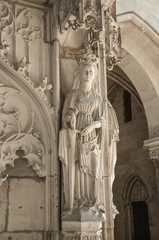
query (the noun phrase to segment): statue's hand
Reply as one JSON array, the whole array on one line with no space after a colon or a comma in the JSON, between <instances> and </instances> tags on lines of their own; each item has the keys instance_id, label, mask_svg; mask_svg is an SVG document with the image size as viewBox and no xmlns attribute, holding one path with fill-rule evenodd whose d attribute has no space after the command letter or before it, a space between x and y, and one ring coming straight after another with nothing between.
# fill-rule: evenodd
<instances>
[{"instance_id":1,"label":"statue's hand","mask_svg":"<svg viewBox=\"0 0 159 240\"><path fill-rule=\"evenodd\" d=\"M78 112L76 108L70 108L67 114L66 115L66 116L65 120L68 124L69 122L70 128L75 129L76 125L76 116Z\"/></svg>"},{"instance_id":2,"label":"statue's hand","mask_svg":"<svg viewBox=\"0 0 159 240\"><path fill-rule=\"evenodd\" d=\"M93 123L91 123L85 127L81 132L81 135L84 136L89 134L92 130L96 128L95 124Z\"/></svg>"},{"instance_id":3,"label":"statue's hand","mask_svg":"<svg viewBox=\"0 0 159 240\"><path fill-rule=\"evenodd\" d=\"M84 136L90 133L93 129L98 128L102 127L101 126L101 122L99 121L95 121L90 123L81 131L81 135Z\"/></svg>"}]
</instances>

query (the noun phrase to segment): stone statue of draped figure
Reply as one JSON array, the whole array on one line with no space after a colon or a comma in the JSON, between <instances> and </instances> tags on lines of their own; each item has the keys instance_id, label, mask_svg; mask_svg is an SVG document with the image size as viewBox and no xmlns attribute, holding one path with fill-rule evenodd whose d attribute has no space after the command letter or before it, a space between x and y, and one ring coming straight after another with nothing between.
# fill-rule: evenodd
<instances>
[{"instance_id":1,"label":"stone statue of draped figure","mask_svg":"<svg viewBox=\"0 0 159 240\"><path fill-rule=\"evenodd\" d=\"M96 91L96 85L97 87L95 74L97 69L94 63L90 62L85 62L78 65L78 66L75 70L73 86L70 92L66 97L64 104L62 116L62 129L60 130L59 143L59 156L62 163L64 197L64 207L63 205L64 212L68 212L76 208L87 208L99 213L99 218L104 211L103 202L104 204L103 193L103 187L102 182L104 158L103 154L104 144L105 124L104 107L101 95Z\"/></svg>"}]
</instances>

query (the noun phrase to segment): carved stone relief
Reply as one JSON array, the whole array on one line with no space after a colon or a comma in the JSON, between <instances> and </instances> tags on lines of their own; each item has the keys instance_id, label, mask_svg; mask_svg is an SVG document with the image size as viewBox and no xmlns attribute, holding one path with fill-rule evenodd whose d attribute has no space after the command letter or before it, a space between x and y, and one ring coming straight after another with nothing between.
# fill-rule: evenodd
<instances>
[{"instance_id":1,"label":"carved stone relief","mask_svg":"<svg viewBox=\"0 0 159 240\"><path fill-rule=\"evenodd\" d=\"M31 63L29 62L27 62L27 60L25 56L14 66L15 65L10 66L9 62L7 58L7 57L9 54L10 47L9 46L6 42L7 41L3 41L0 47L1 47L0 52L0 59L16 71L24 78L27 80L27 81L35 90L43 100L51 113L52 115L54 111L51 106L50 93L52 86L48 81L47 77L40 82L39 85L36 86L34 82L30 79L29 75L29 71L31 67Z\"/></svg>"},{"instance_id":2,"label":"carved stone relief","mask_svg":"<svg viewBox=\"0 0 159 240\"><path fill-rule=\"evenodd\" d=\"M27 9L21 9L17 12L16 21L16 33L20 34L26 42L27 41L33 41L37 39L42 39L42 24L40 21L40 20L32 10L25 8Z\"/></svg>"},{"instance_id":3,"label":"carved stone relief","mask_svg":"<svg viewBox=\"0 0 159 240\"><path fill-rule=\"evenodd\" d=\"M51 104L49 98L49 93L52 89L52 84L48 83L48 80L46 76L40 83L41 84L34 89L40 94L40 95L43 100L48 108L50 109L51 108Z\"/></svg>"},{"instance_id":4,"label":"carved stone relief","mask_svg":"<svg viewBox=\"0 0 159 240\"><path fill-rule=\"evenodd\" d=\"M48 67L44 61L49 56L49 51L47 46L50 40L46 36L48 36L48 28L44 27L46 23L47 15L46 7L40 9L38 8L30 8L26 6L14 3L11 4L10 1L0 1L0 44L1 42L0 51L0 55L1 59L14 68L28 80L30 77L36 86L44 77L49 75ZM37 53L38 54L33 54L32 48ZM32 71L35 66L36 71ZM10 50L10 55L7 54ZM44 34L44 28L45 29L45 37ZM44 50L46 46L46 52ZM33 68L30 68L32 64Z\"/></svg>"},{"instance_id":5,"label":"carved stone relief","mask_svg":"<svg viewBox=\"0 0 159 240\"><path fill-rule=\"evenodd\" d=\"M29 72L31 67L31 63L26 60L28 59L24 56L16 65L15 68L17 71L19 73L25 78L28 80L30 80L29 76Z\"/></svg>"},{"instance_id":6,"label":"carved stone relief","mask_svg":"<svg viewBox=\"0 0 159 240\"><path fill-rule=\"evenodd\" d=\"M8 60L7 56L9 55L10 47L4 39L1 43L0 48L0 58L7 64L8 64Z\"/></svg>"},{"instance_id":7,"label":"carved stone relief","mask_svg":"<svg viewBox=\"0 0 159 240\"><path fill-rule=\"evenodd\" d=\"M100 17L99 19L101 9L101 5L99 0L97 1L88 0L86 1L63 1L60 6L60 18L61 32L63 29L67 30L70 26L73 30L77 30L81 28L90 29L95 29L100 23Z\"/></svg>"},{"instance_id":8,"label":"carved stone relief","mask_svg":"<svg viewBox=\"0 0 159 240\"><path fill-rule=\"evenodd\" d=\"M97 80L98 72L97 66L98 62L98 58L93 53L90 47L88 47L85 54L82 59L80 59L79 64L75 70L73 86L70 92L66 97L63 109L62 126L59 139L59 156L62 163L63 171L63 212L62 217L63 221L104 221L105 218L103 202L103 187L102 182L104 158L103 157L104 141L105 124L104 107L102 99L99 93L97 92L98 88ZM114 167L116 160L116 143L119 139L118 135L119 133L119 128L117 119L114 110L110 104L108 104L108 110L110 126L110 142L111 174L111 185L114 180ZM113 204L113 215L119 213Z\"/></svg>"},{"instance_id":9,"label":"carved stone relief","mask_svg":"<svg viewBox=\"0 0 159 240\"><path fill-rule=\"evenodd\" d=\"M149 151L150 158L153 159L159 160L159 148L150 148Z\"/></svg>"},{"instance_id":10,"label":"carved stone relief","mask_svg":"<svg viewBox=\"0 0 159 240\"><path fill-rule=\"evenodd\" d=\"M115 5L113 4L116 0L103 1L102 6L100 1L96 1L90 0L84 1L80 1L62 1L60 5L60 18L61 32L70 28L76 31L79 29L84 29L88 30L88 43L92 46L99 42L101 45L106 43L106 47L107 69L112 70L115 65L121 62L121 41L120 28L115 20L114 15L114 9ZM104 26L102 25L104 21ZM104 30L105 27L105 32Z\"/></svg>"},{"instance_id":11,"label":"carved stone relief","mask_svg":"<svg viewBox=\"0 0 159 240\"><path fill-rule=\"evenodd\" d=\"M63 164L64 190L64 211L65 215L69 211L73 218L76 214L81 221L92 219L92 221L100 220L104 220L104 209L102 206L102 165L101 152L103 141L102 131L104 131L104 124L103 105L101 96L94 90L94 86L96 63L89 52L85 57L85 61L80 64L75 71L75 77L73 86L71 91L66 98L63 110L63 127L60 132L59 155ZM87 72L89 72L89 76L87 76ZM66 217L70 217L68 213ZM87 212L85 208L88 208ZM97 131L99 132L97 136Z\"/></svg>"},{"instance_id":12,"label":"carved stone relief","mask_svg":"<svg viewBox=\"0 0 159 240\"><path fill-rule=\"evenodd\" d=\"M141 201L148 200L147 192L145 188L145 187L141 181L137 180L133 186L131 192L131 201Z\"/></svg>"},{"instance_id":13,"label":"carved stone relief","mask_svg":"<svg viewBox=\"0 0 159 240\"><path fill-rule=\"evenodd\" d=\"M113 67L121 62L121 39L120 28L119 26L111 15L109 11L106 11L106 30L107 28L106 35L106 42L107 60L107 68L109 71L113 70Z\"/></svg>"},{"instance_id":14,"label":"carved stone relief","mask_svg":"<svg viewBox=\"0 0 159 240\"><path fill-rule=\"evenodd\" d=\"M13 13L11 5L10 5L5 1L1 1L0 4L0 35L2 35L5 31L8 34L10 34L14 32L14 22L15 18Z\"/></svg>"},{"instance_id":15,"label":"carved stone relief","mask_svg":"<svg viewBox=\"0 0 159 240\"><path fill-rule=\"evenodd\" d=\"M28 166L32 167L39 177L42 177L46 175L45 168L46 166L44 156L44 147L41 140L41 136L40 131L34 130L35 113L33 108L28 101L21 92L12 88L2 86L0 89L0 116L1 114L0 122L0 174L6 169L6 165L8 164L14 168L14 163L15 159L20 158L24 158L28 160Z\"/></svg>"}]
</instances>

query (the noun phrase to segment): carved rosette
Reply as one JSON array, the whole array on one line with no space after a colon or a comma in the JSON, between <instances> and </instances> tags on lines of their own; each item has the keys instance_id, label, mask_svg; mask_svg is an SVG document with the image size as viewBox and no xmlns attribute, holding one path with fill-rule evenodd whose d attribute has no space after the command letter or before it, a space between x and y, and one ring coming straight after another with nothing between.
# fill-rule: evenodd
<instances>
[{"instance_id":1,"label":"carved rosette","mask_svg":"<svg viewBox=\"0 0 159 240\"><path fill-rule=\"evenodd\" d=\"M39 177L42 177L46 175L45 168L45 164L44 155L45 153L43 144L42 144L40 131L34 130L35 113L33 108L28 101L21 92L12 88L2 86L0 89L0 116L1 114L0 123L0 173L6 170L6 166L7 164L14 168L14 161L18 158L25 158L28 162L28 166L32 167Z\"/></svg>"}]
</instances>

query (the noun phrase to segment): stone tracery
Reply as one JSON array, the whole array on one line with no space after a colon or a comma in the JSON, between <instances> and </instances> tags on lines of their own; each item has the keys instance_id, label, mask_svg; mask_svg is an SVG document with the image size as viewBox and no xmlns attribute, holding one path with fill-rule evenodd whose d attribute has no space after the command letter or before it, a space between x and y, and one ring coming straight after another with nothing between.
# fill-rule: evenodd
<instances>
[{"instance_id":1,"label":"stone tracery","mask_svg":"<svg viewBox=\"0 0 159 240\"><path fill-rule=\"evenodd\" d=\"M0 116L1 114L0 123L0 147L1 151L0 166L0 172L2 173L6 168L7 163L14 168L14 162L18 157L22 157L28 159L28 166L30 166L36 171L37 175L41 177L46 175L45 169L44 152L44 148L42 143L40 139L40 134L34 131L34 117L35 113L33 108L32 108L27 100L19 91L12 88L6 87L0 87Z\"/></svg>"}]
</instances>

